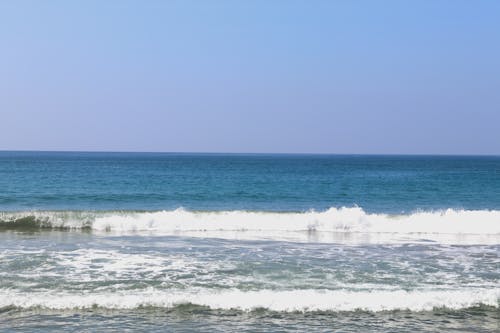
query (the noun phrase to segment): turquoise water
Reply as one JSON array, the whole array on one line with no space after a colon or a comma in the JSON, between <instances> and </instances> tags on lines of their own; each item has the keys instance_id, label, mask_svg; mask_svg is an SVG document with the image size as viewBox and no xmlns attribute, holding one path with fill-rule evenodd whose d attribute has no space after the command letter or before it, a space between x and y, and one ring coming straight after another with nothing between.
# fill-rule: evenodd
<instances>
[{"instance_id":1,"label":"turquoise water","mask_svg":"<svg viewBox=\"0 0 500 333\"><path fill-rule=\"evenodd\" d=\"M194 210L234 210L297 211L357 205L368 211L381 212L410 212L420 208L425 210L449 208L480 209L500 209L500 157L394 156L280 155L157 154L137 153L64 153L0 152L0 210L40 209L49 210L161 210L182 207Z\"/></svg>"},{"instance_id":2,"label":"turquoise water","mask_svg":"<svg viewBox=\"0 0 500 333\"><path fill-rule=\"evenodd\" d=\"M496 332L500 326L500 157L430 156L373 156L198 154L0 152L0 331L128 331L285 332L289 331L390 332L412 331L425 332Z\"/></svg>"}]
</instances>

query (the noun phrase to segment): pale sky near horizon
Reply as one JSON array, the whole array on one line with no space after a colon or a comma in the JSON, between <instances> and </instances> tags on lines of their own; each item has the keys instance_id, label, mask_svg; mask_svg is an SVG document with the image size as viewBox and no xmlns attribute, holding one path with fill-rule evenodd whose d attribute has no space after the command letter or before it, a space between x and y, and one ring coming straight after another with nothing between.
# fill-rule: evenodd
<instances>
[{"instance_id":1,"label":"pale sky near horizon","mask_svg":"<svg viewBox=\"0 0 500 333\"><path fill-rule=\"evenodd\" d=\"M469 154L500 154L500 1L106 1L5 1L0 2L0 150L68 150L113 151L340 153Z\"/></svg>"}]
</instances>

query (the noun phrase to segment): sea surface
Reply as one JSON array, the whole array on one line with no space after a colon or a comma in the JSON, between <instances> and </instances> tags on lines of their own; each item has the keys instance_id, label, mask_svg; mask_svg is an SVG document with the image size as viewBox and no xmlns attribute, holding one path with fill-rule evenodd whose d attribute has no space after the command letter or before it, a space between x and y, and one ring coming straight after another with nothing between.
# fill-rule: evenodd
<instances>
[{"instance_id":1,"label":"sea surface","mask_svg":"<svg viewBox=\"0 0 500 333\"><path fill-rule=\"evenodd\" d=\"M406 156L142 153L23 152L0 152L0 332L101 332L105 331L138 332L500 332L500 156Z\"/></svg>"}]
</instances>

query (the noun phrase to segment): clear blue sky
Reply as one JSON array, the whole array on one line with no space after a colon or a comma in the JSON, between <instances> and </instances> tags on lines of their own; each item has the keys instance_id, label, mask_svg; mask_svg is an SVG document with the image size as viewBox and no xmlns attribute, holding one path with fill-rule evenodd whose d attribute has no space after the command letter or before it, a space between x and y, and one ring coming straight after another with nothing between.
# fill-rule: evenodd
<instances>
[{"instance_id":1,"label":"clear blue sky","mask_svg":"<svg viewBox=\"0 0 500 333\"><path fill-rule=\"evenodd\" d=\"M500 1L425 1L123 1L4 1L0 5L0 150L70 150L248 152L373 153L500 154Z\"/></svg>"}]
</instances>

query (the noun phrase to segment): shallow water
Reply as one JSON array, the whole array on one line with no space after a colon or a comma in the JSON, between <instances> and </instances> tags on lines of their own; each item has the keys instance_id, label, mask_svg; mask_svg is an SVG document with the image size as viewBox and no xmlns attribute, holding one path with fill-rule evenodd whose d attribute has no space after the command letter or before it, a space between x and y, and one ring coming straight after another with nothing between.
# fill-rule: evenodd
<instances>
[{"instance_id":1,"label":"shallow water","mask_svg":"<svg viewBox=\"0 0 500 333\"><path fill-rule=\"evenodd\" d=\"M295 332L299 331L316 332L436 332L498 332L500 318L498 312L490 308L474 308L451 312L444 310L438 310L431 312L414 312L404 311L379 313L361 312L285 313L258 311L243 313L235 311L219 311L200 308L182 308L173 310L143 309L128 311L83 310L78 312L70 311L30 311L14 314L4 313L0 315L0 327L26 332L54 331L83 332L93 332L105 329L128 332L137 331L160 332L232 332L236 331L251 332Z\"/></svg>"},{"instance_id":2,"label":"shallow water","mask_svg":"<svg viewBox=\"0 0 500 333\"><path fill-rule=\"evenodd\" d=\"M60 326L66 329L95 331L104 325L114 329L232 331L239 326L241 330L258 331L281 330L354 331L362 329L372 331L397 331L402 328L436 332L446 328L467 331L492 331L499 324L500 272L500 245L445 245L437 243L405 244L375 244L301 243L274 241L252 241L171 236L97 236L86 232L47 231L43 232L4 232L0 234L0 301L2 329L17 327L22 330L53 329Z\"/></svg>"}]
</instances>

